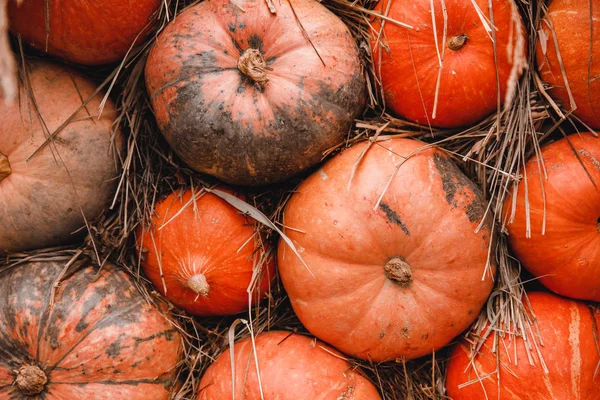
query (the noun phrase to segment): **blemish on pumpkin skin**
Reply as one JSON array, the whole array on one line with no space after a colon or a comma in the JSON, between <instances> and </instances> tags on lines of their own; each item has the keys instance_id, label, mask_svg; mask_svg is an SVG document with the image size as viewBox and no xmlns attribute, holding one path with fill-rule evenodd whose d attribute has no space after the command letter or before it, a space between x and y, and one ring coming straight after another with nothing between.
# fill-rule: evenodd
<instances>
[{"instance_id":1,"label":"blemish on pumpkin skin","mask_svg":"<svg viewBox=\"0 0 600 400\"><path fill-rule=\"evenodd\" d=\"M391 209L391 207L386 203L382 201L379 207L385 214L387 220L391 223L396 225L400 227L404 233L408 236L410 236L410 233L405 224L402 222L398 213Z\"/></svg>"},{"instance_id":2,"label":"blemish on pumpkin skin","mask_svg":"<svg viewBox=\"0 0 600 400\"><path fill-rule=\"evenodd\" d=\"M459 198L463 197L467 200L474 197L467 206L463 208L470 222L475 223L480 222L485 213L485 201L480 189L470 180L464 174L449 158L438 153L434 153L434 160L435 166L441 178L443 191L445 192L445 198L448 204L453 208L458 208L459 204Z\"/></svg>"}]
</instances>

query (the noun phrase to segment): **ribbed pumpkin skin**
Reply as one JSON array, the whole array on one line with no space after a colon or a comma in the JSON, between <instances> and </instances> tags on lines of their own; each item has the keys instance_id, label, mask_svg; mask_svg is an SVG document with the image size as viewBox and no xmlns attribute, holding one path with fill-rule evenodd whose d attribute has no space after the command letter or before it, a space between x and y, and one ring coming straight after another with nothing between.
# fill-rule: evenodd
<instances>
[{"instance_id":1,"label":"ribbed pumpkin skin","mask_svg":"<svg viewBox=\"0 0 600 400\"><path fill-rule=\"evenodd\" d=\"M600 129L600 69L600 7L595 0L552 0L548 7L548 12L539 28L544 34L537 44L536 53L538 70L542 79L555 87L549 91L553 98L561 102L564 109L568 111L572 109L562 72L556 49L557 44L569 87L577 108L573 113L593 129ZM553 27L556 38L556 42L550 25ZM543 39L546 49L542 45Z\"/></svg>"},{"instance_id":2,"label":"ribbed pumpkin skin","mask_svg":"<svg viewBox=\"0 0 600 400\"><path fill-rule=\"evenodd\" d=\"M378 7L385 11L389 5L389 17L412 26L411 30L389 22L385 22L384 33L380 41L389 47L389 52L378 46L376 36L372 41L376 71L380 71L387 108L397 115L424 125L446 128L452 128L472 125L497 110L498 84L500 101L504 103L509 79L516 80L520 76L522 64L525 60L527 43L521 18L513 0L493 0L493 20L496 27L497 59L495 63L493 45L489 35L478 14L473 3L477 4L486 18L490 19L488 0L447 0L443 3L447 11L447 36L444 42L444 16L440 2L427 0L381 0ZM465 34L469 37L466 42L458 51L450 49L447 42L451 37ZM443 63L435 119L433 114L439 70L439 60L443 50ZM431 13L431 4L434 4L437 42ZM375 20L375 29L379 33L380 25Z\"/></svg>"},{"instance_id":3,"label":"ribbed pumpkin skin","mask_svg":"<svg viewBox=\"0 0 600 400\"><path fill-rule=\"evenodd\" d=\"M99 65L119 61L124 57L140 33L137 44L145 39L150 31L144 27L153 21L153 15L161 5L161 0L137 0L133 1L113 0L97 0L93 1L71 0L25 0L19 5L14 1L8 1L8 7L10 30L13 34L21 36L24 42L42 51L71 62L89 65ZM49 32L47 32L47 16L49 24Z\"/></svg>"},{"instance_id":4,"label":"ribbed pumpkin skin","mask_svg":"<svg viewBox=\"0 0 600 400\"><path fill-rule=\"evenodd\" d=\"M0 173L0 253L8 251L14 252L49 247L66 243L72 240L74 232L85 226L82 211L88 220L93 220L111 203L118 181L117 158L115 154L123 148L124 140L117 127L115 141L111 138L116 112L114 104L110 99L106 102L102 118L98 119L98 108L104 93L99 93L58 135L53 142L27 161L45 141L47 136L61 126L82 104L81 98L87 99L96 89L96 84L58 65L33 60L29 65L29 78L36 103L46 127L45 131L25 90L21 88L19 100L10 106L0 99L0 167L7 158L12 172L5 177Z\"/></svg>"},{"instance_id":5,"label":"ribbed pumpkin skin","mask_svg":"<svg viewBox=\"0 0 600 400\"><path fill-rule=\"evenodd\" d=\"M101 271L85 266L60 284L54 298L54 304L50 306L51 289L67 261L59 262L30 262L0 272L0 289L4 295L0 298L0 400L33 398L52 400L81 399L98 399L166 400L173 385L182 348L180 335L170 323L140 295L131 279L111 265L104 266ZM44 370L49 382L37 397L26 397L15 384L15 371L26 365L34 365Z\"/></svg>"},{"instance_id":6,"label":"ribbed pumpkin skin","mask_svg":"<svg viewBox=\"0 0 600 400\"><path fill-rule=\"evenodd\" d=\"M490 221L486 220L480 232L474 233L482 218L486 203L479 189L465 177L451 160L439 151L425 150L408 159L397 171L379 206L375 207L398 163L406 156L426 144L410 139L392 139L372 146L359 164L349 190L348 185L352 169L367 143L356 145L331 160L301 184L287 204L284 215L285 232L294 243L314 277L284 242L280 241L278 252L278 265L280 276L296 313L306 328L317 337L347 354L376 361L393 360L399 357L413 358L425 355L446 345L473 322L492 288L492 278L484 273L490 244ZM393 261L401 258L409 265L410 275L396 269L399 279L388 278L387 267L394 274Z\"/></svg>"},{"instance_id":7,"label":"ribbed pumpkin skin","mask_svg":"<svg viewBox=\"0 0 600 400\"><path fill-rule=\"evenodd\" d=\"M530 364L523 339L519 338L514 341L502 338L499 345L500 361L500 393L498 393L498 377L496 373L496 354L492 353L493 343L493 335L486 340L480 354L475 359L475 371L470 364L470 344L462 341L454 347L448 366L446 383L447 395L456 400L467 400L484 399L486 394L488 399L512 400L547 400L568 399L591 400L597 399L600 386L600 376L593 377L600 358L594 336L594 332L600 324L600 312L594 312L585 304L559 297L549 293L536 292L528 295L536 317L540 336L544 345L538 345L549 374L545 374L538 355L535 348L531 349L535 365ZM457 386L491 373L487 379L460 388ZM534 346L530 341L527 346Z\"/></svg>"},{"instance_id":8,"label":"ribbed pumpkin skin","mask_svg":"<svg viewBox=\"0 0 600 400\"><path fill-rule=\"evenodd\" d=\"M149 231L138 231L138 241L143 249L142 267L158 291L170 300L192 314L202 316L235 314L248 310L249 304L247 289L252 280L254 267L263 269L252 296L254 305L269 291L270 282L275 276L275 267L272 255L266 261L261 259L255 232L256 226L235 208L214 194L207 193L195 200L195 204L187 205L192 198L192 190L187 190L181 197L179 193L174 193L156 205L153 225ZM201 273L210 287L207 297L203 296L191 289L186 283L191 277ZM268 245L265 241L264 246L268 251ZM262 266L258 262L265 262Z\"/></svg>"},{"instance_id":9,"label":"ribbed pumpkin skin","mask_svg":"<svg viewBox=\"0 0 600 400\"><path fill-rule=\"evenodd\" d=\"M264 400L289 400L308 399L331 400L377 400L381 399L374 385L352 368L342 355L330 347L300 335L282 331L273 331L255 336L255 354L250 337L238 342L234 345L235 386L235 399L252 400L261 398L253 354L257 355ZM200 392L196 400L232 399L232 372L230 356L231 352L228 348L207 370L199 384Z\"/></svg>"},{"instance_id":10,"label":"ribbed pumpkin skin","mask_svg":"<svg viewBox=\"0 0 600 400\"><path fill-rule=\"evenodd\" d=\"M597 186L600 182L600 140L590 133L568 135L569 142L564 138L542 148L541 154L548 180L538 164L537 156L526 163L527 184L531 229L531 238L526 237L526 209L525 182L520 182L518 189L514 220L507 225L511 248L524 267L540 279L542 284L561 295L578 299L600 301L600 191L586 174L586 169ZM505 212L508 216L511 211L514 193L506 198ZM544 209L545 211L545 234L541 235L544 224ZM576 149L577 155L573 152L571 145Z\"/></svg>"},{"instance_id":11,"label":"ribbed pumpkin skin","mask_svg":"<svg viewBox=\"0 0 600 400\"><path fill-rule=\"evenodd\" d=\"M365 83L354 38L342 21L320 4L312 0L292 0L296 18L288 1L276 2L277 14L272 14L264 0L245 0L232 3L227 0L207 0L186 9L162 32L150 53L146 67L146 81L156 118L163 134L173 149L191 168L214 176L227 183L239 185L262 185L284 180L321 161L324 151L341 141L366 102ZM249 48L259 49L266 63L268 83L262 88L238 70L238 59ZM297 19L301 21L317 53L303 34Z\"/></svg>"}]
</instances>

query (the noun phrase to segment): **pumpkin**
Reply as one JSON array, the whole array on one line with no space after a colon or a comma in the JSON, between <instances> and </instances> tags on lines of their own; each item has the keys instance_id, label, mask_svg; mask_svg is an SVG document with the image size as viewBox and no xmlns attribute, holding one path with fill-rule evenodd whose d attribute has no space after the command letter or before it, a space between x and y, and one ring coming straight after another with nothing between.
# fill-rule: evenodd
<instances>
[{"instance_id":1,"label":"pumpkin","mask_svg":"<svg viewBox=\"0 0 600 400\"><path fill-rule=\"evenodd\" d=\"M289 400L306 399L337 400L345 399L360 400L375 400L381 398L375 387L338 352L323 344L301 335L283 331L273 331L255 336L254 343L250 337L236 342L231 356L231 350L224 351L207 370L201 379L199 386L200 391L196 400L230 399L241 399ZM258 358L258 374L254 358ZM231 393L234 386L235 393ZM232 361L234 368L232 372Z\"/></svg>"},{"instance_id":2,"label":"pumpkin","mask_svg":"<svg viewBox=\"0 0 600 400\"><path fill-rule=\"evenodd\" d=\"M531 342L534 338L530 336L526 342L520 337L513 339L491 335L487 338L478 354L471 362L471 344L463 340L452 349L447 369L446 387L448 396L455 400L487 399L513 400L597 399L600 385L600 377L596 372L600 361L598 332L597 328L600 323L600 313L582 303L562 298L549 293L535 292L528 295L530 304L537 321L537 329L533 327L537 348ZM497 353L492 352L495 340L499 340ZM544 366L549 371L544 373Z\"/></svg>"},{"instance_id":3,"label":"pumpkin","mask_svg":"<svg viewBox=\"0 0 600 400\"><path fill-rule=\"evenodd\" d=\"M242 0L232 3L228 0L206 0L185 10L164 29L150 52L145 70L147 87L160 130L179 157L192 168L235 185L261 185L282 181L320 162L324 151L340 142L351 127L354 119L361 111L366 100L365 82L354 39L342 21L320 4L312 0L297 0L278 2L276 15L270 12L267 2L260 0Z\"/></svg>"},{"instance_id":4,"label":"pumpkin","mask_svg":"<svg viewBox=\"0 0 600 400\"><path fill-rule=\"evenodd\" d=\"M413 358L425 355L444 346L471 324L491 291L493 266L485 273L490 243L491 218L486 218L480 231L476 231L484 215L486 203L480 191L443 152L426 147L425 143L408 139L392 139L373 146L360 158L369 145L364 142L344 151L303 182L289 200L284 212L285 233L293 241L301 260L281 241L278 253L279 273L294 310L303 324L312 334L347 354L376 361L394 360L399 357Z\"/></svg>"},{"instance_id":5,"label":"pumpkin","mask_svg":"<svg viewBox=\"0 0 600 400\"><path fill-rule=\"evenodd\" d=\"M505 201L505 215L509 218L508 229L511 248L521 263L547 287L558 294L573 298L600 301L600 191L597 186L600 180L600 140L590 133L583 133L569 136L543 147L541 151L541 160L536 156L528 161L522 174L527 177L527 181L519 183L517 191L513 190ZM515 206L514 217L511 213L514 202Z\"/></svg>"},{"instance_id":6,"label":"pumpkin","mask_svg":"<svg viewBox=\"0 0 600 400\"><path fill-rule=\"evenodd\" d=\"M471 125L497 110L499 105L511 101L517 81L526 63L526 40L523 24L514 0L493 0L493 24L495 28L496 56L489 27L491 19L488 0L447 0L443 3L426 0L392 0L386 0L379 3L380 11L389 9L388 17L412 26L412 30L390 22L385 22L382 35L375 34L372 40L373 56L381 81L386 107L396 114L420 124L446 128L453 128ZM374 26L376 33L382 32L378 19ZM486 18L485 22L478 12ZM432 5L434 9L433 17L431 10Z\"/></svg>"},{"instance_id":7,"label":"pumpkin","mask_svg":"<svg viewBox=\"0 0 600 400\"><path fill-rule=\"evenodd\" d=\"M69 272L53 294L53 288L67 260L28 262L17 267L5 268L0 273L0 289L4 295L0 298L0 399L97 399L166 400L173 385L182 351L180 335L163 314L149 304L137 290L132 279L112 265L107 265L99 271L86 264Z\"/></svg>"},{"instance_id":8,"label":"pumpkin","mask_svg":"<svg viewBox=\"0 0 600 400\"><path fill-rule=\"evenodd\" d=\"M138 0L134 1L108 0L85 1L77 0L29 0L18 2L13 0L8 2L9 29L12 33L21 37L24 42L42 51L71 62L89 65L99 65L120 61L133 46L146 38L155 19L155 15L161 5L162 0Z\"/></svg>"},{"instance_id":9,"label":"pumpkin","mask_svg":"<svg viewBox=\"0 0 600 400\"><path fill-rule=\"evenodd\" d=\"M574 110L573 114L594 129L600 129L600 51L600 10L594 0L554 0L549 3L547 13L539 28L539 38L536 49L536 54L538 70L542 79L553 87L550 91L550 95L561 103L565 110ZM573 98L574 104L569 97L569 90ZM566 82L563 75L563 69L566 76Z\"/></svg>"},{"instance_id":10,"label":"pumpkin","mask_svg":"<svg viewBox=\"0 0 600 400\"><path fill-rule=\"evenodd\" d=\"M48 136L68 121L86 99L95 92L96 84L62 67L45 62L32 61L27 64L31 98L27 88L22 85L18 103L9 104L0 98L0 197L0 253L8 251L14 252L47 247L70 242L73 233L84 227L84 214L88 221L96 218L112 201L117 183L118 172L115 156L125 142L118 129L114 127L116 110L113 101L107 100L102 116L98 118L98 107L104 95L100 93L65 126L51 142L45 143Z\"/></svg>"},{"instance_id":11,"label":"pumpkin","mask_svg":"<svg viewBox=\"0 0 600 400\"><path fill-rule=\"evenodd\" d=\"M275 277L274 261L270 251L256 230L255 224L224 200L212 193L206 193L194 199L191 189L182 194L174 193L156 205L150 229L138 231L138 241L143 250L142 267L158 291L174 303L194 315L229 315L247 311L251 295L256 303L268 292L271 280ZM265 248L261 255L260 247L263 243ZM249 294L248 290L251 283L252 287Z\"/></svg>"}]
</instances>

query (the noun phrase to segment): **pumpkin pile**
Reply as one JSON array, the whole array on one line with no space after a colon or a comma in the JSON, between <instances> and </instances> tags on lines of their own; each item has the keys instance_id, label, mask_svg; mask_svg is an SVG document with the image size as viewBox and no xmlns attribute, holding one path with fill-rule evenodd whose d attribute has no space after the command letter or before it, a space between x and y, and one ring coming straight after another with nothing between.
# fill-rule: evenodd
<instances>
[{"instance_id":1,"label":"pumpkin pile","mask_svg":"<svg viewBox=\"0 0 600 400\"><path fill-rule=\"evenodd\" d=\"M9 0L6 10L19 70L19 98L0 101L0 290L0 398L125 399L377 400L390 398L515 399L594 399L600 386L600 140L594 129L600 128L600 8L591 0L555 0L525 5L514 0L391 0L369 1L263 0L141 1ZM524 285L507 320L502 300L507 268L516 276L513 285ZM522 143L501 142L507 130L524 130L527 124L536 133ZM495 141L502 143L490 158L475 164L473 156ZM544 118L511 112L522 99ZM493 189L491 169L508 177L500 190ZM499 172L493 157L508 159L515 169ZM434 375L417 384L410 381L425 370Z\"/></svg>"}]
</instances>

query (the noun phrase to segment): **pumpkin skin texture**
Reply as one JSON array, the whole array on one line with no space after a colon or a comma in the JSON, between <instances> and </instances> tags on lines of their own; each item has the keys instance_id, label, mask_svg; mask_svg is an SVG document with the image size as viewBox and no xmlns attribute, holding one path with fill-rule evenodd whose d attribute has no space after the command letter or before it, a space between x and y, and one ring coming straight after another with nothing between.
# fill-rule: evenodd
<instances>
[{"instance_id":1,"label":"pumpkin skin texture","mask_svg":"<svg viewBox=\"0 0 600 400\"><path fill-rule=\"evenodd\" d=\"M515 216L507 226L511 248L524 267L539 278L540 282L553 291L564 296L579 299L600 301L600 191L589 178L580 162L581 161L596 184L600 181L600 140L590 133L568 135L568 141L564 138L542 148L541 154L548 179L540 171L537 156L528 161L522 174L526 174L531 228L531 238L526 238L526 208L525 185L522 181L517 188ZM515 190L505 200L505 214L510 216ZM541 235L544 224L544 208L546 213L545 234ZM575 155L569 141L578 153L579 159Z\"/></svg>"},{"instance_id":2,"label":"pumpkin skin texture","mask_svg":"<svg viewBox=\"0 0 600 400\"><path fill-rule=\"evenodd\" d=\"M0 252L12 252L49 247L70 242L73 237L72 233L85 226L82 211L88 220L94 219L110 204L116 189L118 175L115 149L119 151L125 143L121 134L117 129L115 140L111 139L116 111L113 101L107 100L102 116L99 120L96 112L104 94L99 93L56 137L53 142L27 161L45 141L48 134L44 129L26 92L22 86L18 103L8 104L1 100L0 119ZM36 61L30 63L29 77L35 100L48 132L52 133L64 123L82 104L81 98L87 99L97 88L94 83L62 67L44 62Z\"/></svg>"},{"instance_id":3,"label":"pumpkin skin texture","mask_svg":"<svg viewBox=\"0 0 600 400\"><path fill-rule=\"evenodd\" d=\"M454 400L494 399L507 400L544 400L567 399L593 400L598 398L598 390L600 386L600 376L593 377L600 360L593 331L600 323L600 313L579 302L566 299L549 293L536 292L528 295L539 329L539 334L544 345L537 343L549 373L545 374L538 355L535 348L531 349L534 365L530 364L523 339L510 340L506 338L499 338L500 384L500 393L498 393L498 376L496 370L497 355L492 353L494 336L489 336L474 361L475 371L470 363L470 344L463 340L456 345L452 351L447 371L446 383L447 395ZM460 385L491 373L488 378L460 388Z\"/></svg>"},{"instance_id":4,"label":"pumpkin skin texture","mask_svg":"<svg viewBox=\"0 0 600 400\"><path fill-rule=\"evenodd\" d=\"M288 1L277 3L277 14L271 14L266 2L261 0L243 0L234 4L226 0L208 0L186 9L162 32L150 53L146 67L146 81L153 108L161 131L175 152L193 169L216 177L229 184L258 186L282 181L320 162L324 151L342 140L366 102L366 86L354 39L342 21L320 4L311 0L293 0L293 9L318 52L318 56L302 32ZM243 74L238 66L248 72Z\"/></svg>"},{"instance_id":5,"label":"pumpkin skin texture","mask_svg":"<svg viewBox=\"0 0 600 400\"><path fill-rule=\"evenodd\" d=\"M444 1L447 11L447 36L444 42L444 16L439 2L434 2L437 39L434 33L430 0L393 0L389 9L389 17L410 25L414 28L408 29L389 22L385 24L381 42L389 47L389 51L381 48L375 36L372 41L376 71L380 71L386 105L393 113L421 124L444 128L454 128L472 125L498 109L498 83L500 90L499 96L502 103L508 100L515 93L507 87L516 83L526 62L526 38L522 21L513 0L493 0L493 19L496 27L497 53L497 65L494 60L494 50L492 42L471 0L448 0ZM441 56L443 50L443 68L441 74L436 114L433 114L439 71L438 47ZM484 15L490 20L488 0L474 0ZM390 0L379 2L379 8L387 9ZM375 21L375 31L380 32L379 22Z\"/></svg>"},{"instance_id":6,"label":"pumpkin skin texture","mask_svg":"<svg viewBox=\"0 0 600 400\"><path fill-rule=\"evenodd\" d=\"M341 354L328 346L301 335L283 331L272 331L255 336L255 346L263 392L264 400L285 400L308 399L333 400L345 399L360 400L376 400L381 399L374 385L354 370ZM235 376L235 399L261 399L254 358L253 346L251 338L247 338L234 344ZM199 384L200 390L197 400L232 399L232 372L229 348L207 369Z\"/></svg>"},{"instance_id":7,"label":"pumpkin skin texture","mask_svg":"<svg viewBox=\"0 0 600 400\"><path fill-rule=\"evenodd\" d=\"M492 280L488 273L484 274L490 242L490 221L486 220L481 231L474 233L484 214L485 202L479 189L463 175L453 162L439 151L424 150L406 161L394 175L395 166L405 157L425 145L421 142L405 139L393 139L371 147L361 161L349 189L348 185L353 167L367 144L361 143L335 157L301 184L286 206L284 217L285 232L294 243L314 277L282 241L279 245L278 256L279 273L294 310L303 324L312 334L347 354L376 361L394 360L399 357L413 358L425 355L446 345L472 323L491 291ZM374 209L391 176L394 177L379 206Z\"/></svg>"},{"instance_id":8,"label":"pumpkin skin texture","mask_svg":"<svg viewBox=\"0 0 600 400\"><path fill-rule=\"evenodd\" d=\"M219 197L210 193L205 193L192 204L188 204L192 198L192 190L187 190L182 196L175 192L156 205L152 231L139 232L138 240L144 250L143 269L158 290L171 301L192 314L203 316L236 314L248 310L249 302L247 290L253 276L254 266L259 267L260 252L255 238L255 226L235 208ZM270 254L264 264L260 281L253 293L253 304L261 300L269 289L270 282L275 276L274 260Z\"/></svg>"},{"instance_id":9,"label":"pumpkin skin texture","mask_svg":"<svg viewBox=\"0 0 600 400\"><path fill-rule=\"evenodd\" d=\"M60 400L71 399L98 399L165 400L169 398L169 391L174 382L182 350L180 335L160 312L153 308L138 292L133 281L125 274L113 266L105 266L98 272L95 268L84 266L58 286L52 307L49 303L53 285L64 267L65 262L32 262L5 270L0 275L0 288L4 294L0 300L0 400L27 399L27 392L36 399ZM41 378L37 381L30 378L22 382L27 372Z\"/></svg>"},{"instance_id":10,"label":"pumpkin skin texture","mask_svg":"<svg viewBox=\"0 0 600 400\"><path fill-rule=\"evenodd\" d=\"M589 126L594 129L600 129L600 61L600 8L594 0L552 0L549 5L547 14L539 27L544 33L544 39L538 39L536 51L538 70L542 79L554 87L549 93L555 99L561 102L564 109L568 111L572 109L562 72L561 63L558 58L556 47L557 43L570 90L577 108L573 113ZM553 26L556 37L556 42L549 24ZM540 42L544 40L545 46Z\"/></svg>"},{"instance_id":11,"label":"pumpkin skin texture","mask_svg":"<svg viewBox=\"0 0 600 400\"><path fill-rule=\"evenodd\" d=\"M148 35L152 21L161 4L161 0L138 0L134 1L108 0L85 1L77 0L26 0L19 5L14 1L8 1L8 14L11 33L22 36L23 41L42 51L71 62L88 65L99 65L120 61L126 54L134 42L141 43ZM47 20L49 29L47 33Z\"/></svg>"}]
</instances>

